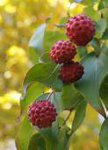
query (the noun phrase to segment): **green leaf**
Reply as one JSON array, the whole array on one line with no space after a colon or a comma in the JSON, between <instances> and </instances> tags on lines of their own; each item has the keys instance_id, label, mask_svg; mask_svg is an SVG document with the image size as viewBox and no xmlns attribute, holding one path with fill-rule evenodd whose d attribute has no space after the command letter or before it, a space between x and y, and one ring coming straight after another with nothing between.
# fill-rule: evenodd
<instances>
[{"instance_id":1,"label":"green leaf","mask_svg":"<svg viewBox=\"0 0 108 150\"><path fill-rule=\"evenodd\" d=\"M44 129L40 131L41 135L44 137L46 145L46 150L53 150L57 149L57 137L58 131L57 126L52 125L54 126L51 128Z\"/></svg>"},{"instance_id":2,"label":"green leaf","mask_svg":"<svg viewBox=\"0 0 108 150\"><path fill-rule=\"evenodd\" d=\"M94 38L90 43L90 46L91 44L94 48L94 49L99 51L100 47L99 39Z\"/></svg>"},{"instance_id":3,"label":"green leaf","mask_svg":"<svg viewBox=\"0 0 108 150\"><path fill-rule=\"evenodd\" d=\"M24 83L25 86L28 85L34 81L35 82L39 82L45 84L47 86L54 88L54 89L60 91L63 85L62 81L61 83L61 80L58 79L58 74L59 66L56 66L56 64L50 63L39 63L37 64L33 67L30 69L25 78Z\"/></svg>"},{"instance_id":4,"label":"green leaf","mask_svg":"<svg viewBox=\"0 0 108 150\"><path fill-rule=\"evenodd\" d=\"M88 6L84 8L83 13L91 18L95 21L98 21L100 19L100 15L98 11L94 10L92 6Z\"/></svg>"},{"instance_id":5,"label":"green leaf","mask_svg":"<svg viewBox=\"0 0 108 150\"><path fill-rule=\"evenodd\" d=\"M78 104L80 103L83 97L81 95L74 87L72 84L70 85L66 85L63 87L62 94L62 100L61 104L63 105L63 108L68 109L74 109L77 105Z\"/></svg>"},{"instance_id":6,"label":"green leaf","mask_svg":"<svg viewBox=\"0 0 108 150\"><path fill-rule=\"evenodd\" d=\"M46 150L46 147L44 138L38 133L37 133L33 135L30 140L28 150Z\"/></svg>"},{"instance_id":7,"label":"green leaf","mask_svg":"<svg viewBox=\"0 0 108 150\"><path fill-rule=\"evenodd\" d=\"M100 0L98 7L99 11L100 10L105 8L105 2L102 1L104 0Z\"/></svg>"},{"instance_id":8,"label":"green leaf","mask_svg":"<svg viewBox=\"0 0 108 150\"><path fill-rule=\"evenodd\" d=\"M30 124L26 116L21 123L19 128L18 133L16 137L16 145L18 150L28 150L29 142L30 139L35 132L33 128Z\"/></svg>"},{"instance_id":9,"label":"green leaf","mask_svg":"<svg viewBox=\"0 0 108 150\"><path fill-rule=\"evenodd\" d=\"M44 85L37 82L35 83L34 83L31 85L29 85L31 86L26 89L24 89L24 91L22 99L20 102L21 102L21 106L24 110L24 107L29 105L32 101L36 100L39 95L44 91L45 86Z\"/></svg>"},{"instance_id":10,"label":"green leaf","mask_svg":"<svg viewBox=\"0 0 108 150\"><path fill-rule=\"evenodd\" d=\"M96 23L96 33L95 37L99 39L100 39L105 31L105 30L107 26L105 19L101 19L97 22Z\"/></svg>"},{"instance_id":11,"label":"green leaf","mask_svg":"<svg viewBox=\"0 0 108 150\"><path fill-rule=\"evenodd\" d=\"M86 111L87 103L83 100L78 106L76 109L75 115L74 118L72 125L72 133L73 133L79 128L83 121L85 117Z\"/></svg>"},{"instance_id":12,"label":"green leaf","mask_svg":"<svg viewBox=\"0 0 108 150\"><path fill-rule=\"evenodd\" d=\"M46 51L46 52L50 51L51 48L55 43L56 42L59 40L65 40L67 38L65 34L62 32L57 31L53 32L51 31L47 31L45 34L44 47Z\"/></svg>"},{"instance_id":13,"label":"green leaf","mask_svg":"<svg viewBox=\"0 0 108 150\"><path fill-rule=\"evenodd\" d=\"M38 97L37 100L46 100L49 94L50 93L44 93Z\"/></svg>"},{"instance_id":14,"label":"green leaf","mask_svg":"<svg viewBox=\"0 0 108 150\"><path fill-rule=\"evenodd\" d=\"M63 108L61 104L62 102L61 96L61 92L54 92L54 93L51 97L51 102L53 102L56 108L57 112L58 113L62 112Z\"/></svg>"},{"instance_id":15,"label":"green leaf","mask_svg":"<svg viewBox=\"0 0 108 150\"><path fill-rule=\"evenodd\" d=\"M60 19L59 24L62 25L60 24L64 25L63 24L65 25L68 19L68 17L64 17Z\"/></svg>"},{"instance_id":16,"label":"green leaf","mask_svg":"<svg viewBox=\"0 0 108 150\"><path fill-rule=\"evenodd\" d=\"M108 40L108 30L107 28L103 34L102 39L103 40Z\"/></svg>"},{"instance_id":17,"label":"green leaf","mask_svg":"<svg viewBox=\"0 0 108 150\"><path fill-rule=\"evenodd\" d=\"M108 0L102 1L104 0L100 0L101 9L107 8L108 6Z\"/></svg>"},{"instance_id":18,"label":"green leaf","mask_svg":"<svg viewBox=\"0 0 108 150\"><path fill-rule=\"evenodd\" d=\"M55 64L47 63L38 63L32 67L28 72L26 75L24 82L24 85L28 84L34 81L43 82L45 82L49 77L54 69L56 65Z\"/></svg>"},{"instance_id":19,"label":"green leaf","mask_svg":"<svg viewBox=\"0 0 108 150\"><path fill-rule=\"evenodd\" d=\"M106 0L105 1L101 0L100 0L98 8L100 10L108 7L108 1Z\"/></svg>"},{"instance_id":20,"label":"green leaf","mask_svg":"<svg viewBox=\"0 0 108 150\"><path fill-rule=\"evenodd\" d=\"M78 47L78 50L77 51L81 59L85 57L87 54L87 48L82 46Z\"/></svg>"},{"instance_id":21,"label":"green leaf","mask_svg":"<svg viewBox=\"0 0 108 150\"><path fill-rule=\"evenodd\" d=\"M58 141L57 150L68 150L68 143L69 137L67 135L66 127L61 129L60 129L58 137Z\"/></svg>"},{"instance_id":22,"label":"green leaf","mask_svg":"<svg viewBox=\"0 0 108 150\"><path fill-rule=\"evenodd\" d=\"M48 62L52 62L52 60L51 60L48 52L46 53L45 53L40 57L40 61L48 63Z\"/></svg>"},{"instance_id":23,"label":"green leaf","mask_svg":"<svg viewBox=\"0 0 108 150\"><path fill-rule=\"evenodd\" d=\"M108 15L108 10L107 6L108 4L106 5L105 3L106 8L102 10L102 14L104 19L105 19L107 24L107 29L108 27L108 17L107 13ZM108 2L107 1L107 3L108 3Z\"/></svg>"},{"instance_id":24,"label":"green leaf","mask_svg":"<svg viewBox=\"0 0 108 150\"><path fill-rule=\"evenodd\" d=\"M108 71L108 60L107 55L108 57L108 52L107 47L106 49L102 49L102 50L101 54L97 57L96 58L95 54L89 54L84 60L83 58L82 64L84 67L84 74L82 78L82 79L79 80L75 85L76 87L93 107L98 110L100 109L100 110L102 109L101 102L98 100L100 99L99 92L100 86L103 79L107 73Z\"/></svg>"},{"instance_id":25,"label":"green leaf","mask_svg":"<svg viewBox=\"0 0 108 150\"><path fill-rule=\"evenodd\" d=\"M38 53L43 53L44 49L43 45L44 41L44 35L46 27L46 23L43 24L37 28L35 32L31 38L29 42L29 47L31 47L35 49Z\"/></svg>"},{"instance_id":26,"label":"green leaf","mask_svg":"<svg viewBox=\"0 0 108 150\"><path fill-rule=\"evenodd\" d=\"M38 63L39 59L39 55L35 52L35 49L31 48L29 48L28 53L29 57L33 64L34 64Z\"/></svg>"},{"instance_id":27,"label":"green leaf","mask_svg":"<svg viewBox=\"0 0 108 150\"><path fill-rule=\"evenodd\" d=\"M105 77L102 82L100 89L100 96L107 109L108 109L108 75L106 76Z\"/></svg>"},{"instance_id":28,"label":"green leaf","mask_svg":"<svg viewBox=\"0 0 108 150\"><path fill-rule=\"evenodd\" d=\"M93 5L98 1L96 0L82 0L81 4L82 3L84 5L90 6L93 7Z\"/></svg>"},{"instance_id":29,"label":"green leaf","mask_svg":"<svg viewBox=\"0 0 108 150\"><path fill-rule=\"evenodd\" d=\"M68 137L66 135L66 128L60 129L59 131L58 127L58 123L56 121L55 124L53 124L52 128L50 128L44 129L40 131L41 135L44 137L46 144L46 150L56 150L54 149L59 150L67 150Z\"/></svg>"},{"instance_id":30,"label":"green leaf","mask_svg":"<svg viewBox=\"0 0 108 150\"><path fill-rule=\"evenodd\" d=\"M108 119L106 119L103 124L101 128L99 141L100 141L101 150L108 150Z\"/></svg>"}]
</instances>

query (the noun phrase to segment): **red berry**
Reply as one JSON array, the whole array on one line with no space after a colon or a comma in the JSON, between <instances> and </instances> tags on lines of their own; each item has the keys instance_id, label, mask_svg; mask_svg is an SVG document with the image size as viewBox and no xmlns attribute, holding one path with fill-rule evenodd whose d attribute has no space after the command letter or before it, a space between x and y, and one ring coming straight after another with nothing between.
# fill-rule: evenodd
<instances>
[{"instance_id":1,"label":"red berry","mask_svg":"<svg viewBox=\"0 0 108 150\"><path fill-rule=\"evenodd\" d=\"M93 21L88 17L84 15L79 15L77 16L76 16L72 18L69 19L66 25L66 33L70 40L72 41L79 46L84 46L93 39L93 37L95 33L95 25Z\"/></svg>"},{"instance_id":2,"label":"red berry","mask_svg":"<svg viewBox=\"0 0 108 150\"><path fill-rule=\"evenodd\" d=\"M55 44L52 48L51 53L50 51L50 56L52 60L56 63L60 63L58 64L70 62L74 57L76 53L76 48L70 41L66 41L60 40L62 41L59 41L56 43Z\"/></svg>"},{"instance_id":3,"label":"red berry","mask_svg":"<svg viewBox=\"0 0 108 150\"><path fill-rule=\"evenodd\" d=\"M32 124L32 125L36 126L41 129L42 128L44 128L51 127L53 122L56 120L56 114L57 116L56 110L53 104L49 101L41 100L42 101L34 102L30 107L29 105L28 115L29 119Z\"/></svg>"},{"instance_id":4,"label":"red berry","mask_svg":"<svg viewBox=\"0 0 108 150\"><path fill-rule=\"evenodd\" d=\"M59 78L66 84L72 83L80 79L82 76L84 72L84 69L82 65L77 62L72 62L70 63L65 64L61 67L60 71Z\"/></svg>"}]
</instances>

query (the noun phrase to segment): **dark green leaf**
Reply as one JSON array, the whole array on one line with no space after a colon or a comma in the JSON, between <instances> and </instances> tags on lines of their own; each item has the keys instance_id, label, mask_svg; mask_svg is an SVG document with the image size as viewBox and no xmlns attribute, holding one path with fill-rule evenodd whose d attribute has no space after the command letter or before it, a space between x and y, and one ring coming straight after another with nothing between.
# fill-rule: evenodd
<instances>
[{"instance_id":1,"label":"dark green leaf","mask_svg":"<svg viewBox=\"0 0 108 150\"><path fill-rule=\"evenodd\" d=\"M58 141L57 150L68 150L68 144L69 136L68 138L66 128L61 128L63 129L60 129L58 137Z\"/></svg>"},{"instance_id":2,"label":"dark green leaf","mask_svg":"<svg viewBox=\"0 0 108 150\"><path fill-rule=\"evenodd\" d=\"M103 34L102 39L103 40L108 40L108 30L107 28Z\"/></svg>"},{"instance_id":3,"label":"dark green leaf","mask_svg":"<svg viewBox=\"0 0 108 150\"><path fill-rule=\"evenodd\" d=\"M46 147L44 138L42 137L41 136L39 133L37 133L33 135L30 140L28 150L46 150Z\"/></svg>"},{"instance_id":4,"label":"dark green leaf","mask_svg":"<svg viewBox=\"0 0 108 150\"><path fill-rule=\"evenodd\" d=\"M103 124L101 128L100 135L100 140L99 138L101 149L102 150L108 150L108 119L106 119Z\"/></svg>"},{"instance_id":5,"label":"dark green leaf","mask_svg":"<svg viewBox=\"0 0 108 150\"><path fill-rule=\"evenodd\" d=\"M24 107L29 105L32 101L36 100L39 95L44 91L45 86L44 85L37 82L35 83L34 83L31 85L29 85L31 86L26 89L23 90L25 90L23 94L23 96L21 102L21 107L24 108Z\"/></svg>"},{"instance_id":6,"label":"dark green leaf","mask_svg":"<svg viewBox=\"0 0 108 150\"><path fill-rule=\"evenodd\" d=\"M58 130L56 126L54 128L54 126L51 128L44 129L40 131L41 135L44 137L46 145L46 150L53 150L57 149L57 141L58 143L57 138Z\"/></svg>"},{"instance_id":7,"label":"dark green leaf","mask_svg":"<svg viewBox=\"0 0 108 150\"><path fill-rule=\"evenodd\" d=\"M82 47L80 46L77 51L81 59L85 57L87 55L87 51L86 47Z\"/></svg>"},{"instance_id":8,"label":"dark green leaf","mask_svg":"<svg viewBox=\"0 0 108 150\"><path fill-rule=\"evenodd\" d=\"M37 28L35 32L31 38L29 42L29 47L31 47L35 49L38 53L42 53L44 49L43 45L44 41L44 35L46 27L46 23L43 24Z\"/></svg>"},{"instance_id":9,"label":"dark green leaf","mask_svg":"<svg viewBox=\"0 0 108 150\"><path fill-rule=\"evenodd\" d=\"M51 31L47 31L45 34L44 47L47 52L51 50L51 48L55 43L56 42L59 40L65 40L66 39L66 35L65 35L63 31L63 33L58 31L53 32Z\"/></svg>"},{"instance_id":10,"label":"dark green leaf","mask_svg":"<svg viewBox=\"0 0 108 150\"><path fill-rule=\"evenodd\" d=\"M18 133L16 137L16 145L18 150L28 150L29 141L32 136L35 132L33 128L30 124L26 116L23 121L21 123L19 128Z\"/></svg>"},{"instance_id":11,"label":"dark green leaf","mask_svg":"<svg viewBox=\"0 0 108 150\"><path fill-rule=\"evenodd\" d=\"M37 82L35 81L45 84L47 86L54 88L56 90L61 90L61 89L63 85L61 81L61 80L58 79L58 74L59 66L54 65L56 64L50 63L40 63L38 64L37 64L29 70L29 71L26 76L24 83L24 85L28 85L32 82L34 81Z\"/></svg>"},{"instance_id":12,"label":"dark green leaf","mask_svg":"<svg viewBox=\"0 0 108 150\"><path fill-rule=\"evenodd\" d=\"M81 94L76 90L72 84L70 85L66 85L63 87L62 94L62 100L61 104L63 105L63 108L68 109L74 109L77 105L78 104L81 102L82 98Z\"/></svg>"},{"instance_id":13,"label":"dark green leaf","mask_svg":"<svg viewBox=\"0 0 108 150\"><path fill-rule=\"evenodd\" d=\"M24 85L28 84L34 81L43 82L45 82L49 77L54 69L56 65L55 64L47 63L39 63L35 65L28 71L28 72L24 81Z\"/></svg>"},{"instance_id":14,"label":"dark green leaf","mask_svg":"<svg viewBox=\"0 0 108 150\"><path fill-rule=\"evenodd\" d=\"M100 46L99 39L94 38L90 43L94 48L96 50L100 49Z\"/></svg>"},{"instance_id":15,"label":"dark green leaf","mask_svg":"<svg viewBox=\"0 0 108 150\"><path fill-rule=\"evenodd\" d=\"M96 23L96 33L95 37L99 39L100 39L105 31L105 30L107 26L105 19L101 19L97 22Z\"/></svg>"},{"instance_id":16,"label":"dark green leaf","mask_svg":"<svg viewBox=\"0 0 108 150\"><path fill-rule=\"evenodd\" d=\"M63 108L61 104L62 99L61 98L61 92L56 92L51 96L51 100L54 104L56 108L58 114L59 113L63 110Z\"/></svg>"},{"instance_id":17,"label":"dark green leaf","mask_svg":"<svg viewBox=\"0 0 108 150\"><path fill-rule=\"evenodd\" d=\"M101 54L97 57L96 58L95 54L89 54L82 62L83 67L84 65L84 74L81 80L80 80L75 84L77 89L79 90L90 103L94 108L98 109L102 109L101 104L102 103L98 100L100 99L99 93L100 85L103 79L107 73L108 71L108 60L107 55L108 57L108 52L107 47L106 49L102 49L102 50Z\"/></svg>"},{"instance_id":18,"label":"dark green leaf","mask_svg":"<svg viewBox=\"0 0 108 150\"><path fill-rule=\"evenodd\" d=\"M73 133L79 128L83 121L85 117L86 111L87 103L83 100L78 106L76 109L75 115L74 118L72 125L72 133Z\"/></svg>"},{"instance_id":19,"label":"dark green leaf","mask_svg":"<svg viewBox=\"0 0 108 150\"><path fill-rule=\"evenodd\" d=\"M105 2L102 0L100 0L98 7L99 11L100 10L105 8Z\"/></svg>"},{"instance_id":20,"label":"dark green leaf","mask_svg":"<svg viewBox=\"0 0 108 150\"><path fill-rule=\"evenodd\" d=\"M103 79L100 89L100 94L101 98L107 109L108 109L108 75Z\"/></svg>"},{"instance_id":21,"label":"dark green leaf","mask_svg":"<svg viewBox=\"0 0 108 150\"><path fill-rule=\"evenodd\" d=\"M46 143L46 150L67 150L67 146L68 138L66 135L66 129L65 128L63 129L58 130L58 126L57 122L55 122L52 127L53 128L45 129L41 130L41 134L44 138Z\"/></svg>"},{"instance_id":22,"label":"dark green leaf","mask_svg":"<svg viewBox=\"0 0 108 150\"><path fill-rule=\"evenodd\" d=\"M100 0L98 8L100 10L108 7L108 0L103 0L105 1L101 0Z\"/></svg>"}]
</instances>

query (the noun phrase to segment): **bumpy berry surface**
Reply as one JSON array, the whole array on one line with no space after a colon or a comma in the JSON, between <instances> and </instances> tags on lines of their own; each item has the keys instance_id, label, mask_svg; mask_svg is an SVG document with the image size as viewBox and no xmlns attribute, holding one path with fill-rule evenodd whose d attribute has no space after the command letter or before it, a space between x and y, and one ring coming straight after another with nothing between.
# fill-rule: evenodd
<instances>
[{"instance_id":1,"label":"bumpy berry surface","mask_svg":"<svg viewBox=\"0 0 108 150\"><path fill-rule=\"evenodd\" d=\"M50 54L51 59L56 63L60 63L58 64L70 62L74 57L76 53L76 48L70 41L66 41L60 40L62 41L58 41L52 48Z\"/></svg>"},{"instance_id":2,"label":"bumpy berry surface","mask_svg":"<svg viewBox=\"0 0 108 150\"><path fill-rule=\"evenodd\" d=\"M72 41L79 46L84 46L89 42L91 41L95 33L95 25L93 21L88 17L84 15L79 15L77 16L76 16L72 18L69 19L66 25L66 33L70 40Z\"/></svg>"},{"instance_id":3,"label":"bumpy berry surface","mask_svg":"<svg viewBox=\"0 0 108 150\"><path fill-rule=\"evenodd\" d=\"M72 83L80 79L82 76L84 72L84 69L82 65L77 62L73 62L65 64L61 67L60 71L59 76L59 78L66 84Z\"/></svg>"},{"instance_id":4,"label":"bumpy berry surface","mask_svg":"<svg viewBox=\"0 0 108 150\"><path fill-rule=\"evenodd\" d=\"M57 116L56 110L53 104L49 101L41 100L42 101L34 102L30 107L29 105L28 115L29 119L32 124L32 125L36 126L41 129L42 128L44 128L51 127L53 122L56 120L56 116Z\"/></svg>"}]
</instances>

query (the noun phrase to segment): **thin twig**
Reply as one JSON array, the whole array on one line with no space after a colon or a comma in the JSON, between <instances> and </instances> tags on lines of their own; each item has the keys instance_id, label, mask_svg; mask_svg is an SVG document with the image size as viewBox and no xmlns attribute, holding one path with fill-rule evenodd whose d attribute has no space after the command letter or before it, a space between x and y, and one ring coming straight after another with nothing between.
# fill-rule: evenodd
<instances>
[{"instance_id":1,"label":"thin twig","mask_svg":"<svg viewBox=\"0 0 108 150\"><path fill-rule=\"evenodd\" d=\"M47 100L49 100L52 95L54 92L53 90L48 96L46 99Z\"/></svg>"},{"instance_id":2,"label":"thin twig","mask_svg":"<svg viewBox=\"0 0 108 150\"><path fill-rule=\"evenodd\" d=\"M62 126L59 127L60 130L64 125L65 125L69 118L71 114L73 109L72 108L69 112L68 116L67 116L62 125Z\"/></svg>"},{"instance_id":3,"label":"thin twig","mask_svg":"<svg viewBox=\"0 0 108 150\"><path fill-rule=\"evenodd\" d=\"M63 127L65 125L68 120L70 116L72 111L69 111L69 113L65 120L64 121L62 125Z\"/></svg>"},{"instance_id":4,"label":"thin twig","mask_svg":"<svg viewBox=\"0 0 108 150\"><path fill-rule=\"evenodd\" d=\"M65 24L55 24L56 27L60 28L64 28L65 26Z\"/></svg>"},{"instance_id":5,"label":"thin twig","mask_svg":"<svg viewBox=\"0 0 108 150\"><path fill-rule=\"evenodd\" d=\"M102 109L97 109L90 103L88 104L92 106L90 107L92 107L101 115L105 118L106 118L106 113L102 105ZM101 104L102 104L102 103L101 102Z\"/></svg>"},{"instance_id":6,"label":"thin twig","mask_svg":"<svg viewBox=\"0 0 108 150\"><path fill-rule=\"evenodd\" d=\"M67 13L68 18L70 18L70 13L71 3L68 8Z\"/></svg>"}]
</instances>

